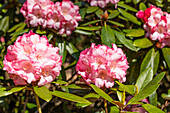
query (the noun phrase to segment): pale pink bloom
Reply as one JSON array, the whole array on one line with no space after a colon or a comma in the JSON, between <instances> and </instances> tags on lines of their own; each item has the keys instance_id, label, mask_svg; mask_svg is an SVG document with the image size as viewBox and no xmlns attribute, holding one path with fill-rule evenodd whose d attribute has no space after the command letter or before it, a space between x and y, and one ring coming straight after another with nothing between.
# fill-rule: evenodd
<instances>
[{"instance_id":1,"label":"pale pink bloom","mask_svg":"<svg viewBox=\"0 0 170 113\"><path fill-rule=\"evenodd\" d=\"M5 42L5 39L2 35L0 38L0 42L2 43Z\"/></svg>"},{"instance_id":2,"label":"pale pink bloom","mask_svg":"<svg viewBox=\"0 0 170 113\"><path fill-rule=\"evenodd\" d=\"M86 0L91 3L89 4L92 6L101 6L99 7L103 8L109 3L115 4L115 5L120 1L118 0Z\"/></svg>"},{"instance_id":3,"label":"pale pink bloom","mask_svg":"<svg viewBox=\"0 0 170 113\"><path fill-rule=\"evenodd\" d=\"M3 62L4 63L4 67L3 69L7 71L12 79L13 79L15 84L18 85L23 85L27 83L31 84L33 82L37 82L39 86L46 84L44 83L49 83L53 81L54 80L56 76L58 76L61 69L62 59L61 61L61 56L58 54L59 50L57 47L53 47L52 45L48 43L47 37L44 36L40 37L39 35L35 34L31 31L29 33L25 33L25 34L17 38L16 43L15 41L14 45L10 45L7 50L7 55L5 55L5 58Z\"/></svg>"},{"instance_id":4,"label":"pale pink bloom","mask_svg":"<svg viewBox=\"0 0 170 113\"><path fill-rule=\"evenodd\" d=\"M76 70L79 75L81 75L88 84L93 83L97 86L100 87L104 87L109 88L113 86L114 84L114 80L118 80L121 82L125 82L126 80L126 76L125 78L126 73L126 69L127 70L129 66L128 65L127 59L125 55L122 50L123 49L117 48L118 47L114 44L111 46L114 48L110 48L107 46L103 45L99 45L97 46L93 43L92 43L90 48L88 49L86 49L80 53L80 56L78 62L76 66Z\"/></svg>"}]
</instances>

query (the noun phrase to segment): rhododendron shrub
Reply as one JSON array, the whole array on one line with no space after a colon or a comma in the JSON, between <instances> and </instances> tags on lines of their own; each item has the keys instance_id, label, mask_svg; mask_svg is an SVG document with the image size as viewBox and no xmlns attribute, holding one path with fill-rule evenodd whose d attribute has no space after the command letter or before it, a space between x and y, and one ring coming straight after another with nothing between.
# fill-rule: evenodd
<instances>
[{"instance_id":1,"label":"rhododendron shrub","mask_svg":"<svg viewBox=\"0 0 170 113\"><path fill-rule=\"evenodd\" d=\"M161 47L162 48L165 46L170 46L170 26L169 28L170 24L170 14L166 13L168 12L164 12L159 8L156 7L152 5L144 11L140 11L136 14L138 18L142 19L144 23L143 28L144 26L144 28L147 32L145 36L148 37L150 37L151 40L160 40L158 41L162 44Z\"/></svg>"},{"instance_id":2,"label":"rhododendron shrub","mask_svg":"<svg viewBox=\"0 0 170 113\"><path fill-rule=\"evenodd\" d=\"M78 26L78 21L82 20L81 19L81 17L79 13L79 7L75 5L70 1L68 0L64 0L61 2L57 2L55 3L50 0L27 0L24 4L20 11L26 19L26 23L27 23L34 27L41 26L44 28L52 28L56 30L59 30L59 34L61 35L65 34L67 35L71 35L72 31Z\"/></svg>"},{"instance_id":3,"label":"rhododendron shrub","mask_svg":"<svg viewBox=\"0 0 170 113\"><path fill-rule=\"evenodd\" d=\"M59 55L59 48L55 47L48 43L47 37L43 36L41 37L37 34L36 34L31 31L28 33L26 33L19 37L17 39L14 45L10 45L7 50L7 55L5 55L5 58L3 62L4 63L4 67L3 69L7 71L13 80L16 86L17 85L24 85L38 82L38 86L42 86L46 83L50 83L59 75L61 68L62 60L62 56Z\"/></svg>"},{"instance_id":4,"label":"rhododendron shrub","mask_svg":"<svg viewBox=\"0 0 170 113\"><path fill-rule=\"evenodd\" d=\"M92 83L96 83L94 84L99 87L104 87L109 88L113 86L114 84L114 80L118 80L121 82L125 82L126 80L126 76L125 78L126 73L126 69L127 70L129 66L128 65L127 59L125 55L122 50L123 49L117 48L118 47L114 44L111 46L114 48L110 48L107 46L103 45L99 45L97 46L93 43L92 43L90 48L83 51L80 54L79 60L76 66L76 69L77 73L81 75L88 84Z\"/></svg>"}]
</instances>

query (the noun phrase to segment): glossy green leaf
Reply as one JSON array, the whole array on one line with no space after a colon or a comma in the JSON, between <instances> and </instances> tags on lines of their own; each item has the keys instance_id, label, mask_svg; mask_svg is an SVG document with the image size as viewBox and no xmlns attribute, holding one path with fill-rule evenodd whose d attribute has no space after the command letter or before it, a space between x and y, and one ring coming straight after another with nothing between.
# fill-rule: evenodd
<instances>
[{"instance_id":1,"label":"glossy green leaf","mask_svg":"<svg viewBox=\"0 0 170 113\"><path fill-rule=\"evenodd\" d=\"M108 19L111 19L117 17L119 14L120 13L116 10L112 11L111 11L108 17Z\"/></svg>"},{"instance_id":2,"label":"glossy green leaf","mask_svg":"<svg viewBox=\"0 0 170 113\"><path fill-rule=\"evenodd\" d=\"M164 112L160 109L150 104L144 104L142 105L144 109L150 113L166 113Z\"/></svg>"},{"instance_id":3,"label":"glossy green leaf","mask_svg":"<svg viewBox=\"0 0 170 113\"><path fill-rule=\"evenodd\" d=\"M24 29L26 30L20 30L22 31L15 32L9 35L11 36L15 36L26 33L30 30L28 29Z\"/></svg>"},{"instance_id":4,"label":"glossy green leaf","mask_svg":"<svg viewBox=\"0 0 170 113\"><path fill-rule=\"evenodd\" d=\"M146 7L145 3L141 2L139 5L139 10L141 10L145 11L147 7Z\"/></svg>"},{"instance_id":5,"label":"glossy green leaf","mask_svg":"<svg viewBox=\"0 0 170 113\"><path fill-rule=\"evenodd\" d=\"M133 2L134 4L138 4L141 0L133 0Z\"/></svg>"},{"instance_id":6,"label":"glossy green leaf","mask_svg":"<svg viewBox=\"0 0 170 113\"><path fill-rule=\"evenodd\" d=\"M86 8L81 8L79 12L81 16L82 19L84 19L86 12Z\"/></svg>"},{"instance_id":7,"label":"glossy green leaf","mask_svg":"<svg viewBox=\"0 0 170 113\"><path fill-rule=\"evenodd\" d=\"M108 101L114 104L113 102L114 100L107 94L102 90L96 86L92 84L90 84L90 85L96 93L97 93L102 97Z\"/></svg>"},{"instance_id":8,"label":"glossy green leaf","mask_svg":"<svg viewBox=\"0 0 170 113\"><path fill-rule=\"evenodd\" d=\"M159 63L159 51L156 52L156 54L154 48L150 49L149 51L142 62L140 70L140 74L142 72L149 67L152 67L153 71L153 73L154 75L157 71Z\"/></svg>"},{"instance_id":9,"label":"glossy green leaf","mask_svg":"<svg viewBox=\"0 0 170 113\"><path fill-rule=\"evenodd\" d=\"M22 22L18 24L17 24L8 30L8 32L11 32L15 30L24 23Z\"/></svg>"},{"instance_id":10,"label":"glossy green leaf","mask_svg":"<svg viewBox=\"0 0 170 113\"><path fill-rule=\"evenodd\" d=\"M59 53L62 57L62 64L64 64L66 57L66 42L64 41L60 42L62 43L58 43L59 51Z\"/></svg>"},{"instance_id":11,"label":"glossy green leaf","mask_svg":"<svg viewBox=\"0 0 170 113\"><path fill-rule=\"evenodd\" d=\"M98 98L99 100L100 96L100 95L94 93L90 93L86 95L82 98Z\"/></svg>"},{"instance_id":12,"label":"glossy green leaf","mask_svg":"<svg viewBox=\"0 0 170 113\"><path fill-rule=\"evenodd\" d=\"M61 86L62 90L66 92L69 92L69 89L81 89L81 87L74 84L70 84L72 85L65 86Z\"/></svg>"},{"instance_id":13,"label":"glossy green leaf","mask_svg":"<svg viewBox=\"0 0 170 113\"><path fill-rule=\"evenodd\" d=\"M144 70L139 76L135 85L138 87L138 88L139 93L142 89L143 90L144 87L152 80L153 76L153 72L152 68L147 68L149 69Z\"/></svg>"},{"instance_id":14,"label":"glossy green leaf","mask_svg":"<svg viewBox=\"0 0 170 113\"><path fill-rule=\"evenodd\" d=\"M99 10L99 7L95 7L89 6L91 7L88 7L86 11L87 13L87 14L95 12L98 8Z\"/></svg>"},{"instance_id":15,"label":"glossy green leaf","mask_svg":"<svg viewBox=\"0 0 170 113\"><path fill-rule=\"evenodd\" d=\"M13 93L16 92L20 91L26 87L26 86L22 87L15 87L8 91L9 92Z\"/></svg>"},{"instance_id":16,"label":"glossy green leaf","mask_svg":"<svg viewBox=\"0 0 170 113\"><path fill-rule=\"evenodd\" d=\"M90 106L91 102L90 102L84 98L78 96L73 94L63 92L59 91L54 91L50 93L53 95L70 101L81 103L89 104Z\"/></svg>"},{"instance_id":17,"label":"glossy green leaf","mask_svg":"<svg viewBox=\"0 0 170 113\"><path fill-rule=\"evenodd\" d=\"M104 14L102 13L104 13L102 9L99 8L95 13L99 18L103 18L100 16Z\"/></svg>"},{"instance_id":18,"label":"glossy green leaf","mask_svg":"<svg viewBox=\"0 0 170 113\"><path fill-rule=\"evenodd\" d=\"M126 34L126 36L139 37L143 36L145 34L145 30L141 29L131 29L131 31Z\"/></svg>"},{"instance_id":19,"label":"glossy green leaf","mask_svg":"<svg viewBox=\"0 0 170 113\"><path fill-rule=\"evenodd\" d=\"M167 48L165 46L162 50L164 58L170 70L170 48Z\"/></svg>"},{"instance_id":20,"label":"glossy green leaf","mask_svg":"<svg viewBox=\"0 0 170 113\"><path fill-rule=\"evenodd\" d=\"M67 44L66 47L67 50L71 55L72 56L76 59L78 60L79 58L79 51L71 42Z\"/></svg>"},{"instance_id":21,"label":"glossy green leaf","mask_svg":"<svg viewBox=\"0 0 170 113\"><path fill-rule=\"evenodd\" d=\"M61 80L57 80L56 82L54 81L51 83L63 84L69 84L65 81Z\"/></svg>"},{"instance_id":22,"label":"glossy green leaf","mask_svg":"<svg viewBox=\"0 0 170 113\"><path fill-rule=\"evenodd\" d=\"M48 37L48 42L50 42L53 37L53 34L48 34L47 39Z\"/></svg>"},{"instance_id":23,"label":"glossy green leaf","mask_svg":"<svg viewBox=\"0 0 170 113\"><path fill-rule=\"evenodd\" d=\"M39 87L35 86L37 87L34 87L34 92L41 98L48 102L52 99L52 96L50 92L47 88L43 86Z\"/></svg>"},{"instance_id":24,"label":"glossy green leaf","mask_svg":"<svg viewBox=\"0 0 170 113\"><path fill-rule=\"evenodd\" d=\"M100 30L101 28L101 26L96 26L92 27L76 27L76 29L86 30L91 31Z\"/></svg>"},{"instance_id":25,"label":"glossy green leaf","mask_svg":"<svg viewBox=\"0 0 170 113\"><path fill-rule=\"evenodd\" d=\"M36 30L36 33L39 34L45 34L48 33L44 30Z\"/></svg>"},{"instance_id":26,"label":"glossy green leaf","mask_svg":"<svg viewBox=\"0 0 170 113\"><path fill-rule=\"evenodd\" d=\"M110 47L112 47L112 44L115 43L115 38L114 34L113 29L111 29L109 25L105 25L102 27L101 36L102 43Z\"/></svg>"},{"instance_id":27,"label":"glossy green leaf","mask_svg":"<svg viewBox=\"0 0 170 113\"><path fill-rule=\"evenodd\" d=\"M122 101L123 93L124 92L116 91L117 95L118 98L120 102Z\"/></svg>"},{"instance_id":28,"label":"glossy green leaf","mask_svg":"<svg viewBox=\"0 0 170 113\"><path fill-rule=\"evenodd\" d=\"M102 20L95 20L88 22L84 24L82 24L82 26L86 26L92 24L94 24L101 21Z\"/></svg>"},{"instance_id":29,"label":"glossy green leaf","mask_svg":"<svg viewBox=\"0 0 170 113\"><path fill-rule=\"evenodd\" d=\"M26 25L26 23L22 23L16 30L15 32L16 32L20 31L24 29Z\"/></svg>"},{"instance_id":30,"label":"glossy green leaf","mask_svg":"<svg viewBox=\"0 0 170 113\"><path fill-rule=\"evenodd\" d=\"M154 90L155 92L156 90L159 86L158 82L159 83L161 81L165 74L164 72L163 72L159 74L146 85L144 89L143 87L143 90L142 90L132 98L129 100L128 105L131 104L135 103L142 100L143 99L147 97L152 94L153 94Z\"/></svg>"},{"instance_id":31,"label":"glossy green leaf","mask_svg":"<svg viewBox=\"0 0 170 113\"><path fill-rule=\"evenodd\" d=\"M9 16L6 16L0 20L0 31L3 31L5 34L9 28Z\"/></svg>"},{"instance_id":32,"label":"glossy green leaf","mask_svg":"<svg viewBox=\"0 0 170 113\"><path fill-rule=\"evenodd\" d=\"M147 38L143 38L141 39L136 39L133 43L134 46L141 48L147 48L153 45L151 41Z\"/></svg>"},{"instance_id":33,"label":"glossy green leaf","mask_svg":"<svg viewBox=\"0 0 170 113\"><path fill-rule=\"evenodd\" d=\"M157 106L157 102L158 104L157 99L157 92L156 91L152 93L149 97L149 101L151 105Z\"/></svg>"},{"instance_id":34,"label":"glossy green leaf","mask_svg":"<svg viewBox=\"0 0 170 113\"><path fill-rule=\"evenodd\" d=\"M85 35L95 35L93 32L89 32L81 30L76 30L73 32Z\"/></svg>"},{"instance_id":35,"label":"glossy green leaf","mask_svg":"<svg viewBox=\"0 0 170 113\"><path fill-rule=\"evenodd\" d=\"M118 8L118 11L126 18L130 21L138 25L141 25L141 22L138 21L136 17L131 14L120 8Z\"/></svg>"},{"instance_id":36,"label":"glossy green leaf","mask_svg":"<svg viewBox=\"0 0 170 113\"><path fill-rule=\"evenodd\" d=\"M134 8L130 6L125 4L122 2L118 2L117 6L118 4L118 6L129 10L134 12L138 12L139 11Z\"/></svg>"},{"instance_id":37,"label":"glossy green leaf","mask_svg":"<svg viewBox=\"0 0 170 113\"><path fill-rule=\"evenodd\" d=\"M125 44L123 45L125 46L131 50L134 51L138 51L136 47L132 46L134 45L126 39L124 34L121 32L119 32L115 30L113 30L114 33L121 43Z\"/></svg>"},{"instance_id":38,"label":"glossy green leaf","mask_svg":"<svg viewBox=\"0 0 170 113\"><path fill-rule=\"evenodd\" d=\"M122 27L124 27L124 24L119 23L115 21L108 20L108 22L109 22L115 25Z\"/></svg>"},{"instance_id":39,"label":"glossy green leaf","mask_svg":"<svg viewBox=\"0 0 170 113\"><path fill-rule=\"evenodd\" d=\"M29 109L32 109L37 107L37 105L33 103L28 103L26 104Z\"/></svg>"}]
</instances>

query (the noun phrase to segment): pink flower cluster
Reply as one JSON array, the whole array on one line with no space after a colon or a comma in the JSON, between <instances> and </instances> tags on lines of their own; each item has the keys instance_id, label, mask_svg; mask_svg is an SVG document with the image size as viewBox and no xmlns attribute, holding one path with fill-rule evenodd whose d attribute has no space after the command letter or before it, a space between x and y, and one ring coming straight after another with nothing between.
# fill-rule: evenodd
<instances>
[{"instance_id":1,"label":"pink flower cluster","mask_svg":"<svg viewBox=\"0 0 170 113\"><path fill-rule=\"evenodd\" d=\"M168 12L163 12L160 8L154 7L156 6L150 5L152 6L148 8L144 11L141 10L135 15L139 18L143 20L144 24L143 28L147 31L146 36L146 37L150 37L150 39L155 40L159 40L160 43L162 43L161 48L163 48L165 46L170 46L170 14L166 13Z\"/></svg>"},{"instance_id":2,"label":"pink flower cluster","mask_svg":"<svg viewBox=\"0 0 170 113\"><path fill-rule=\"evenodd\" d=\"M122 50L123 49L117 48L118 47L114 44L111 46L114 48L110 48L107 46L103 45L99 45L97 46L93 43L92 43L90 48L88 49L86 49L80 53L80 56L78 62L76 66L76 70L84 79L88 84L92 83L96 83L94 84L99 87L104 87L109 88L113 86L114 85L114 81L115 79L120 81L121 82L125 82L126 80L126 76L125 78L126 73L126 69L127 70L129 66L128 65L127 59L125 55Z\"/></svg>"},{"instance_id":3,"label":"pink flower cluster","mask_svg":"<svg viewBox=\"0 0 170 113\"><path fill-rule=\"evenodd\" d=\"M33 26L41 26L44 28L53 28L57 30L59 30L59 34L62 35L65 33L66 35L70 35L73 30L78 26L78 22L76 22L81 20L81 17L79 13L79 7L75 5L70 1L68 0L64 0L61 2L57 2L55 3L50 0L27 0L24 4L20 11L24 16L26 18L26 22L31 24Z\"/></svg>"},{"instance_id":4,"label":"pink flower cluster","mask_svg":"<svg viewBox=\"0 0 170 113\"><path fill-rule=\"evenodd\" d=\"M116 4L120 1L118 0L88 0L89 3L90 1L90 5L93 6L101 6L99 7L103 8L109 3Z\"/></svg>"},{"instance_id":5,"label":"pink flower cluster","mask_svg":"<svg viewBox=\"0 0 170 113\"><path fill-rule=\"evenodd\" d=\"M48 43L47 37L45 36L40 37L38 34L34 34L31 30L29 33L26 33L22 36L18 37L14 45L10 45L7 49L7 55L5 55L5 58L3 62L4 66L4 68L3 69L7 71L13 80L16 85L25 85L28 83L30 84L34 82L38 82L38 86L44 85L45 83L49 83L53 81L59 74L61 69L62 62L62 58L63 57L58 54L59 50L59 48L55 47Z\"/></svg>"}]
</instances>

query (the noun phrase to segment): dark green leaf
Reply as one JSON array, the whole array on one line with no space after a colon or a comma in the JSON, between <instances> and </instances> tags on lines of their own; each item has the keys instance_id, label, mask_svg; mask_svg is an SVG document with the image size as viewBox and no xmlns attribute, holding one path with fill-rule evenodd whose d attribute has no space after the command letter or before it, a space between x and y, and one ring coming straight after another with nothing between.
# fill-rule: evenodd
<instances>
[{"instance_id":1,"label":"dark green leaf","mask_svg":"<svg viewBox=\"0 0 170 113\"><path fill-rule=\"evenodd\" d=\"M157 106L157 92L156 91L152 93L149 97L149 101L151 105Z\"/></svg>"},{"instance_id":2,"label":"dark green leaf","mask_svg":"<svg viewBox=\"0 0 170 113\"><path fill-rule=\"evenodd\" d=\"M141 2L139 5L139 10L141 10L145 11L147 7L146 7L145 3Z\"/></svg>"},{"instance_id":3,"label":"dark green leaf","mask_svg":"<svg viewBox=\"0 0 170 113\"><path fill-rule=\"evenodd\" d=\"M155 74L158 68L159 62L159 52L158 50L155 54L155 51L153 47L147 54L142 62L140 70L140 74L142 72L149 67L152 67L153 71L153 74Z\"/></svg>"},{"instance_id":4,"label":"dark green leaf","mask_svg":"<svg viewBox=\"0 0 170 113\"><path fill-rule=\"evenodd\" d=\"M103 18L100 16L104 14L102 13L104 13L102 9L98 9L95 13L99 18Z\"/></svg>"},{"instance_id":5,"label":"dark green leaf","mask_svg":"<svg viewBox=\"0 0 170 113\"><path fill-rule=\"evenodd\" d=\"M135 85L138 87L138 88L139 93L142 89L143 90L144 87L152 80L153 76L153 72L152 68L147 68L149 69L144 70L139 76Z\"/></svg>"},{"instance_id":6,"label":"dark green leaf","mask_svg":"<svg viewBox=\"0 0 170 113\"><path fill-rule=\"evenodd\" d=\"M86 13L86 8L81 8L79 12L81 16L81 17L83 20Z\"/></svg>"},{"instance_id":7,"label":"dark green leaf","mask_svg":"<svg viewBox=\"0 0 170 113\"><path fill-rule=\"evenodd\" d=\"M160 109L150 104L143 104L142 107L143 105L144 109L150 113L166 113L164 112Z\"/></svg>"},{"instance_id":8,"label":"dark green leaf","mask_svg":"<svg viewBox=\"0 0 170 113\"><path fill-rule=\"evenodd\" d=\"M87 25L96 23L102 21L100 20L95 20L88 22L84 24L81 25L83 26L87 26Z\"/></svg>"},{"instance_id":9,"label":"dark green leaf","mask_svg":"<svg viewBox=\"0 0 170 113\"><path fill-rule=\"evenodd\" d=\"M63 92L59 91L54 91L50 93L53 95L61 98L75 102L89 104L89 105L92 103L90 102L84 98L80 97L79 96L68 93Z\"/></svg>"},{"instance_id":10,"label":"dark green leaf","mask_svg":"<svg viewBox=\"0 0 170 113\"><path fill-rule=\"evenodd\" d=\"M75 46L70 42L70 44L69 42L67 46L66 44L66 48L69 53L76 59L78 60L79 58L79 52Z\"/></svg>"},{"instance_id":11,"label":"dark green leaf","mask_svg":"<svg viewBox=\"0 0 170 113\"><path fill-rule=\"evenodd\" d=\"M134 12L138 12L139 11L134 8L130 6L125 4L122 2L118 2L117 6L118 5L120 7L125 8L129 10Z\"/></svg>"},{"instance_id":12,"label":"dark green leaf","mask_svg":"<svg viewBox=\"0 0 170 113\"><path fill-rule=\"evenodd\" d=\"M66 45L65 41L60 42L62 43L58 43L59 51L59 53L62 57L62 64L64 64L66 57Z\"/></svg>"},{"instance_id":13,"label":"dark green leaf","mask_svg":"<svg viewBox=\"0 0 170 113\"><path fill-rule=\"evenodd\" d=\"M81 87L74 84L70 84L72 85L65 86L61 86L62 90L66 92L69 92L70 87L72 89L81 89Z\"/></svg>"},{"instance_id":14,"label":"dark green leaf","mask_svg":"<svg viewBox=\"0 0 170 113\"><path fill-rule=\"evenodd\" d=\"M139 37L143 36L145 34L145 30L141 29L131 29L131 31L126 34L126 36Z\"/></svg>"},{"instance_id":15,"label":"dark green leaf","mask_svg":"<svg viewBox=\"0 0 170 113\"><path fill-rule=\"evenodd\" d=\"M105 25L102 27L101 36L102 43L110 47L112 47L112 44L115 43L115 38L114 34L113 29L111 29L109 25Z\"/></svg>"},{"instance_id":16,"label":"dark green leaf","mask_svg":"<svg viewBox=\"0 0 170 113\"><path fill-rule=\"evenodd\" d=\"M9 16L6 16L0 20L0 31L3 31L5 34L9 28Z\"/></svg>"},{"instance_id":17,"label":"dark green leaf","mask_svg":"<svg viewBox=\"0 0 170 113\"><path fill-rule=\"evenodd\" d=\"M47 88L43 86L39 87L35 86L37 87L34 87L34 92L41 98L48 102L52 99L52 96L50 92Z\"/></svg>"},{"instance_id":18,"label":"dark green leaf","mask_svg":"<svg viewBox=\"0 0 170 113\"><path fill-rule=\"evenodd\" d=\"M121 27L124 27L124 25L115 21L108 20L108 22L113 23L111 24L117 25Z\"/></svg>"},{"instance_id":19,"label":"dark green leaf","mask_svg":"<svg viewBox=\"0 0 170 113\"><path fill-rule=\"evenodd\" d=\"M101 26L96 26L92 27L76 27L76 29L80 29L85 30L92 31L101 29Z\"/></svg>"},{"instance_id":20,"label":"dark green leaf","mask_svg":"<svg viewBox=\"0 0 170 113\"><path fill-rule=\"evenodd\" d=\"M114 33L121 43L122 43L128 48L133 51L138 51L137 48L134 47L133 44L126 39L124 34L121 32L119 32L115 30L114 31L113 29Z\"/></svg>"},{"instance_id":21,"label":"dark green leaf","mask_svg":"<svg viewBox=\"0 0 170 113\"><path fill-rule=\"evenodd\" d=\"M116 10L113 11L112 10L108 17L108 19L110 19L114 18L119 15L119 12Z\"/></svg>"},{"instance_id":22,"label":"dark green leaf","mask_svg":"<svg viewBox=\"0 0 170 113\"><path fill-rule=\"evenodd\" d=\"M118 8L119 12L126 18L130 21L138 25L141 25L141 22L138 21L136 17L129 13L120 8Z\"/></svg>"},{"instance_id":23,"label":"dark green leaf","mask_svg":"<svg viewBox=\"0 0 170 113\"><path fill-rule=\"evenodd\" d=\"M143 39L138 39L133 42L133 45L140 48L147 48L153 45L151 41L147 38L141 38Z\"/></svg>"},{"instance_id":24,"label":"dark green leaf","mask_svg":"<svg viewBox=\"0 0 170 113\"><path fill-rule=\"evenodd\" d=\"M99 7L95 7L89 6L91 7L88 7L86 11L88 14L91 13L95 12L98 8L99 10Z\"/></svg>"},{"instance_id":25,"label":"dark green leaf","mask_svg":"<svg viewBox=\"0 0 170 113\"><path fill-rule=\"evenodd\" d=\"M162 50L164 58L170 70L170 48L163 48Z\"/></svg>"}]
</instances>

